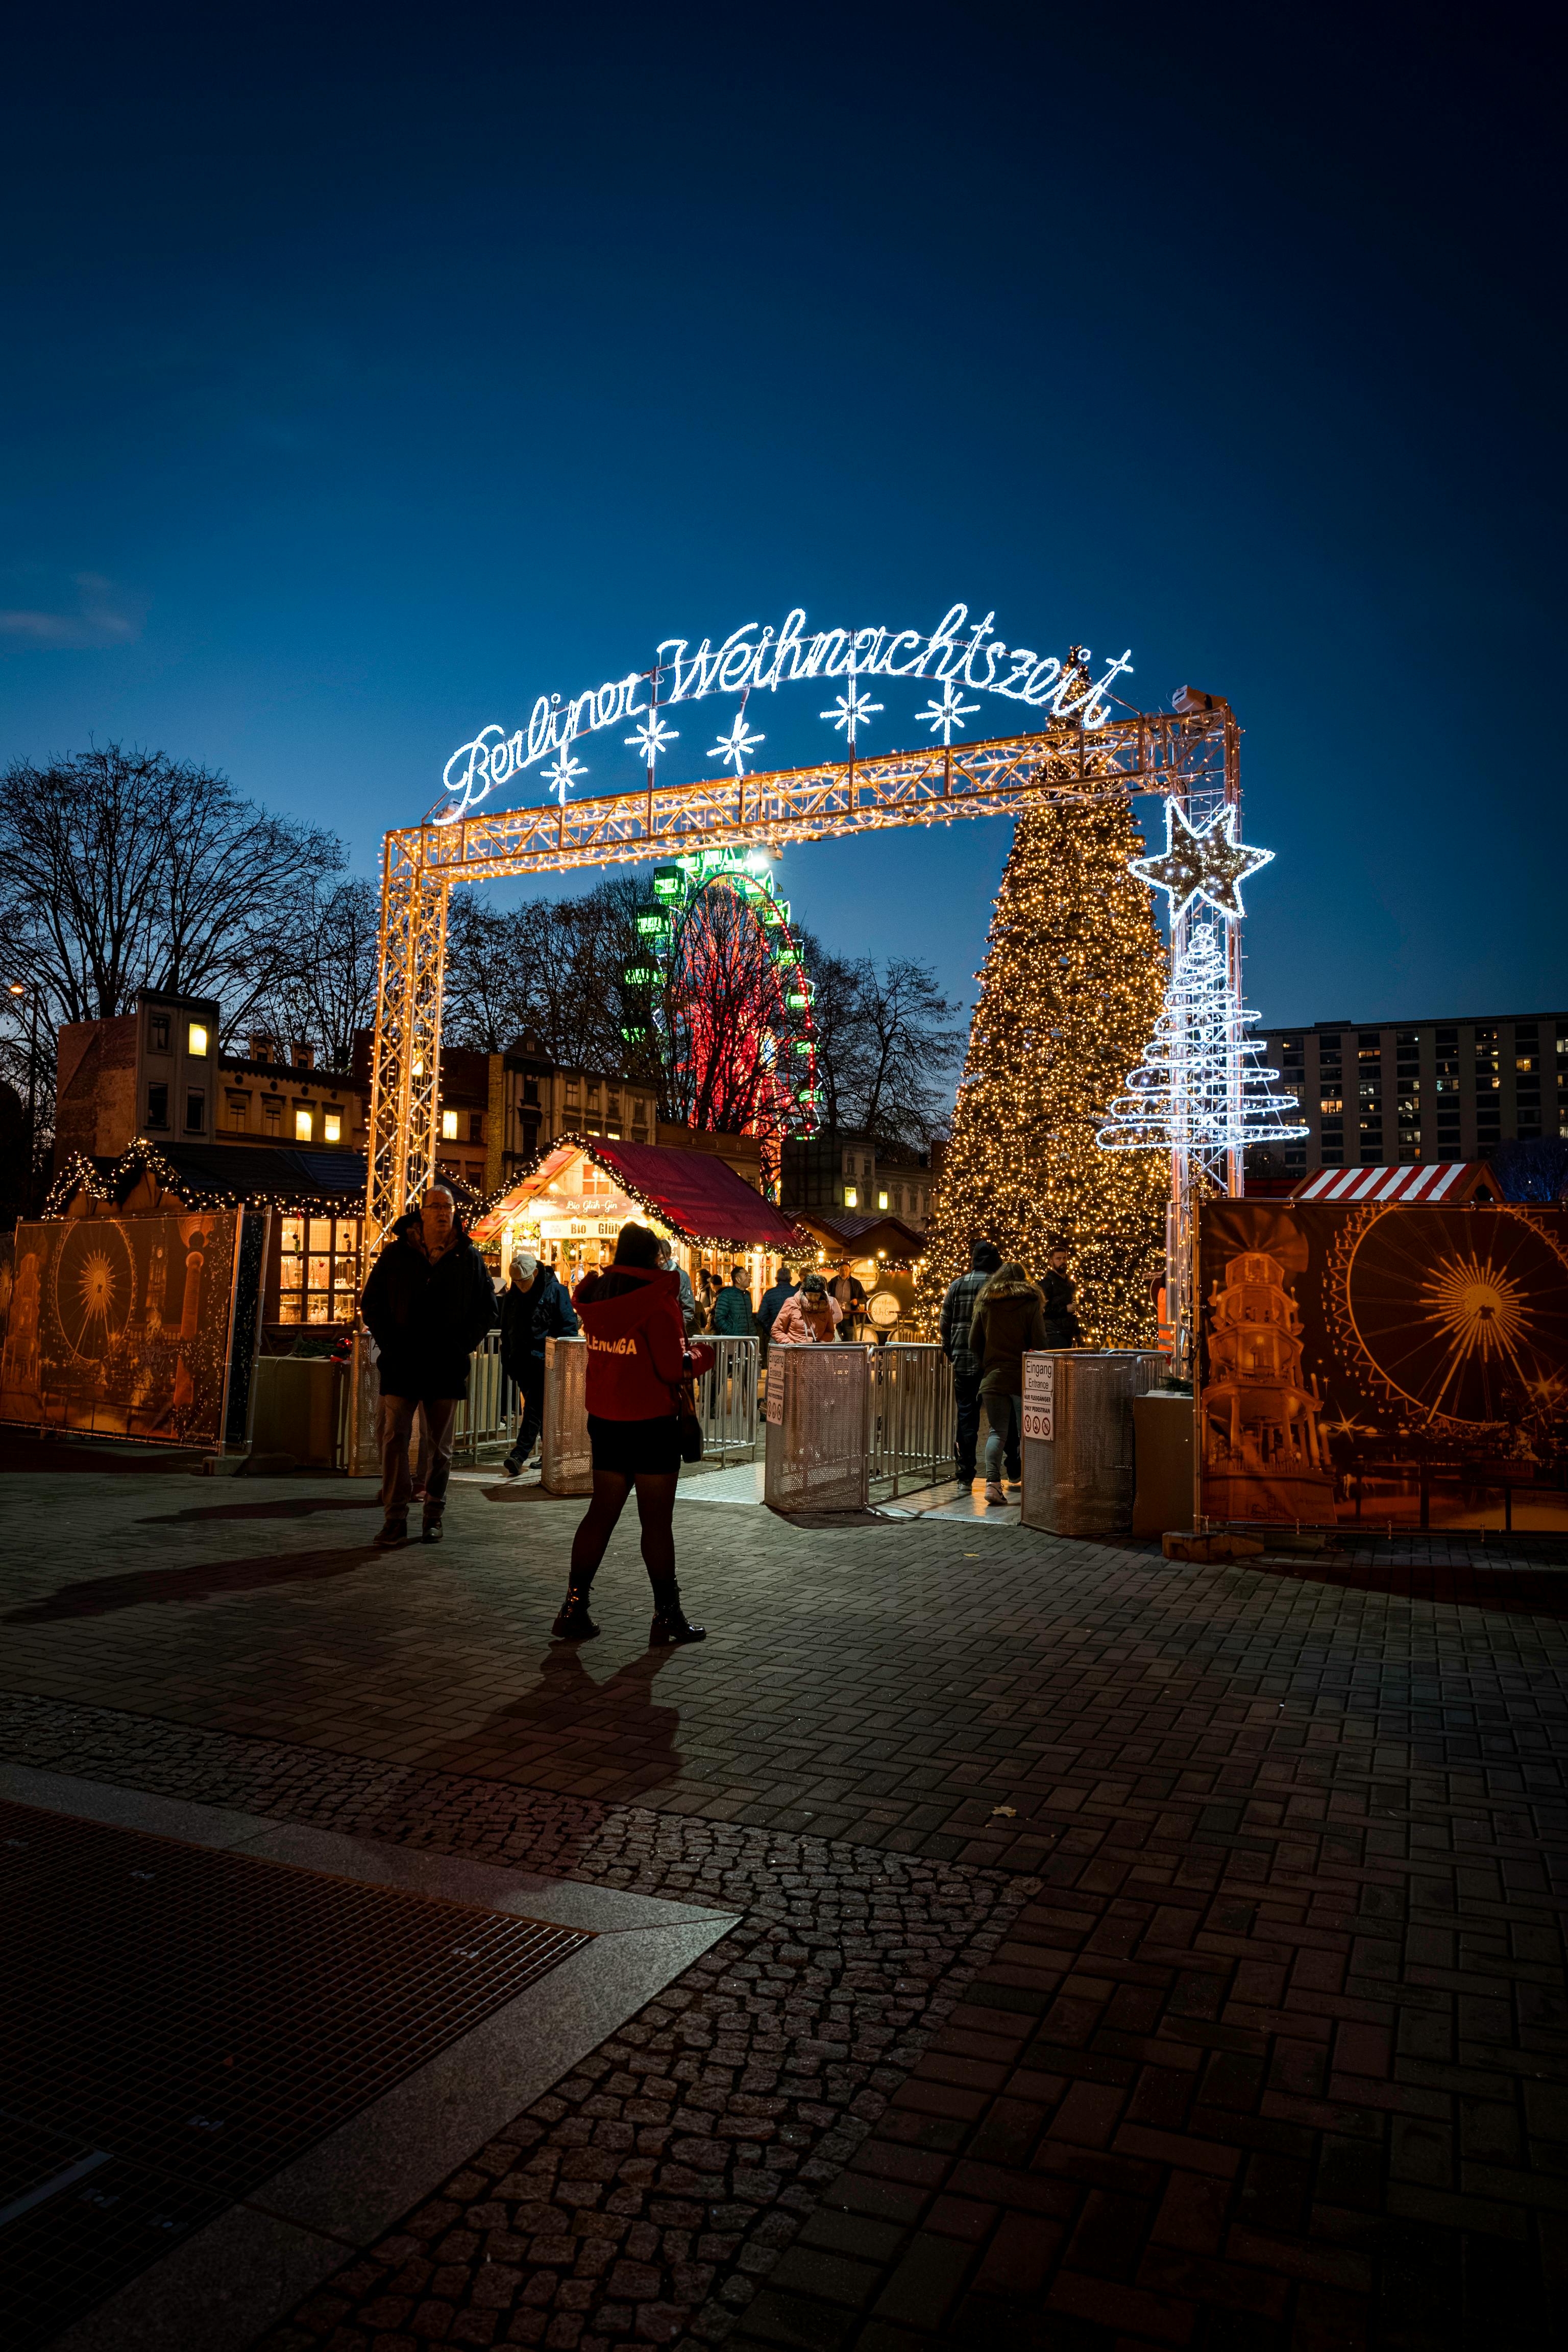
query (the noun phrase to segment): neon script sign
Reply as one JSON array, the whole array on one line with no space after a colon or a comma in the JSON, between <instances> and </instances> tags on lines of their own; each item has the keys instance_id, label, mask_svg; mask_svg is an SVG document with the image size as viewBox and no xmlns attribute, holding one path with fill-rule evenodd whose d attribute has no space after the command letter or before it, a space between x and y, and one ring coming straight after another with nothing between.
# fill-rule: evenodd
<instances>
[{"instance_id":1,"label":"neon script sign","mask_svg":"<svg viewBox=\"0 0 1568 2352\"><path fill-rule=\"evenodd\" d=\"M442 773L448 803L432 821L453 824L495 790L554 755L544 774L560 802L587 768L570 755L574 741L613 727L641 721L623 741L641 752L650 778L657 760L680 734L660 714L717 693L742 698L735 721L705 755L733 766L737 777L765 736L746 726L743 702L748 695L812 679L845 679L847 688L822 716L855 745L857 731L885 708L859 689L866 679L927 679L942 688L918 718L947 744L981 706L962 700L964 688L998 695L1058 718L1075 717L1085 729L1103 727L1110 714L1104 697L1113 679L1131 667L1130 648L1092 682L1079 667L1003 642L994 633L993 612L974 622L960 602L932 632L868 628L807 633L804 608L793 609L780 629L752 622L735 629L716 649L707 637L689 654L685 638L662 641L653 670L628 674L571 698L540 695L525 727L510 732L493 721L451 755Z\"/></svg>"}]
</instances>

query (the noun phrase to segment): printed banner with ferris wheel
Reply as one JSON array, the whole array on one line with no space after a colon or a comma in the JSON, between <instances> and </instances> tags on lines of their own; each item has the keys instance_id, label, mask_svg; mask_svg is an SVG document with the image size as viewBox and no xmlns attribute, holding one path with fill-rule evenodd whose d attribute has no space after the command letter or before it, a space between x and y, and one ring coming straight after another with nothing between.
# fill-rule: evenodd
<instances>
[{"instance_id":1,"label":"printed banner with ferris wheel","mask_svg":"<svg viewBox=\"0 0 1568 2352\"><path fill-rule=\"evenodd\" d=\"M1196 1387L1204 1513L1213 1521L1531 1530L1568 1529L1568 1205L1429 1206L1384 1200L1341 1207L1311 1202L1217 1199L1202 1203L1198 1222Z\"/></svg>"}]
</instances>

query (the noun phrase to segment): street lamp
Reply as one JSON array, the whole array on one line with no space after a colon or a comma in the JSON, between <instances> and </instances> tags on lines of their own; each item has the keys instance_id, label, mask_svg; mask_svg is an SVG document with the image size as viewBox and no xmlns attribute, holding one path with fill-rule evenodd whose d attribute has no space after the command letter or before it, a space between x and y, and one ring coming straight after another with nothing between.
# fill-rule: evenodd
<instances>
[{"instance_id":1,"label":"street lamp","mask_svg":"<svg viewBox=\"0 0 1568 2352\"><path fill-rule=\"evenodd\" d=\"M26 1206L30 1212L35 1174L36 1149L36 1114L38 992L36 986L17 981L9 984L8 993L15 1000L27 999L29 1006L29 1032L26 1139Z\"/></svg>"}]
</instances>

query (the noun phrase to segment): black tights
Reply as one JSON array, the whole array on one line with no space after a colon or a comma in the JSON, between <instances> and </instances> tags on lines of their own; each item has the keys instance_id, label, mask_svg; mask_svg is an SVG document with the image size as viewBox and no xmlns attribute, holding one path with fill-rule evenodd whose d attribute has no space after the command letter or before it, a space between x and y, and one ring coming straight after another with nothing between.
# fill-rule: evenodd
<instances>
[{"instance_id":1,"label":"black tights","mask_svg":"<svg viewBox=\"0 0 1568 2352\"><path fill-rule=\"evenodd\" d=\"M620 1473L595 1470L591 1503L574 1535L571 1560L571 1580L574 1588L585 1594L599 1567L633 1483L636 1488L640 1524L642 1554L654 1591L675 1580L673 1508L679 1475L636 1474L635 1482Z\"/></svg>"}]
</instances>

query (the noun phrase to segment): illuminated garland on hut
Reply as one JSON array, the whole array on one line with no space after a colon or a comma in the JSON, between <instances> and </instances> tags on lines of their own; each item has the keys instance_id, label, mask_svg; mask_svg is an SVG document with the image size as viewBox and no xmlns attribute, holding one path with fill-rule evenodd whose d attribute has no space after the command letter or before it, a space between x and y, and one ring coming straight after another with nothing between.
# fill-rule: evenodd
<instances>
[{"instance_id":1,"label":"illuminated garland on hut","mask_svg":"<svg viewBox=\"0 0 1568 2352\"><path fill-rule=\"evenodd\" d=\"M343 1192L319 1194L292 1189L285 1192L222 1186L178 1171L148 1138L136 1137L105 1172L82 1152L74 1152L55 1179L43 1205L42 1215L48 1220L65 1215L71 1201L82 1192L96 1202L121 1205L144 1177L150 1177L162 1190L172 1193L191 1211L268 1208L293 1215L363 1216L363 1184Z\"/></svg>"},{"instance_id":2,"label":"illuminated garland on hut","mask_svg":"<svg viewBox=\"0 0 1568 2352\"><path fill-rule=\"evenodd\" d=\"M531 1163L513 1173L505 1183L478 1201L467 1222L477 1225L522 1186L556 1153L577 1150L634 1204L660 1225L677 1232L689 1245L701 1250L744 1252L763 1245L770 1256L777 1256L788 1262L816 1263L818 1244L802 1235L794 1244L763 1244L732 1234L708 1234L690 1231L668 1205L637 1183L616 1160L603 1151L604 1138L564 1131L540 1148ZM759 1207L779 1215L784 1214L757 1194Z\"/></svg>"}]
</instances>

